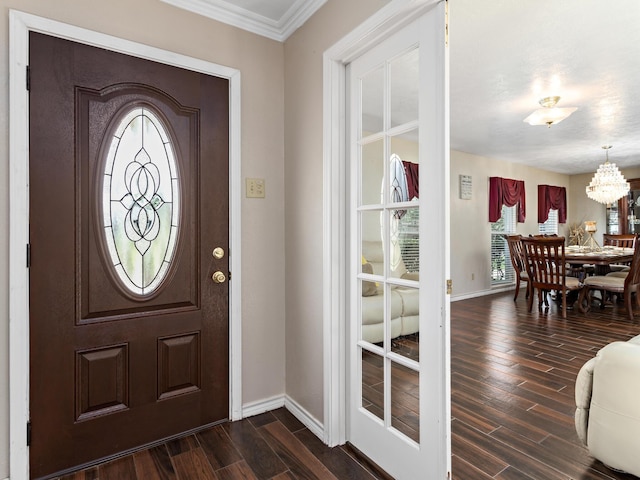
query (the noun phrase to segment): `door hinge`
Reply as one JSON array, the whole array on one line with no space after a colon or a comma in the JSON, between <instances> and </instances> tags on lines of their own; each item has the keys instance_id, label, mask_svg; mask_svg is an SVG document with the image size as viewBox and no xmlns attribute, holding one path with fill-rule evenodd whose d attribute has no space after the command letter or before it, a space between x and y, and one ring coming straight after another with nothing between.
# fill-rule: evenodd
<instances>
[{"instance_id":1,"label":"door hinge","mask_svg":"<svg viewBox=\"0 0 640 480\"><path fill-rule=\"evenodd\" d=\"M32 431L31 422L29 421L26 426L26 445L29 446L30 446L31 442L31 437Z\"/></svg>"},{"instance_id":2,"label":"door hinge","mask_svg":"<svg viewBox=\"0 0 640 480\"><path fill-rule=\"evenodd\" d=\"M231 273L229 270L228 275L228 280L231 281Z\"/></svg>"},{"instance_id":3,"label":"door hinge","mask_svg":"<svg viewBox=\"0 0 640 480\"><path fill-rule=\"evenodd\" d=\"M31 260L31 251L30 244L26 244L26 267L29 268L30 268Z\"/></svg>"},{"instance_id":4,"label":"door hinge","mask_svg":"<svg viewBox=\"0 0 640 480\"><path fill-rule=\"evenodd\" d=\"M446 293L448 294L446 295L451 295L452 293L452 281L451 279L447 279L446 283L447 287Z\"/></svg>"},{"instance_id":5,"label":"door hinge","mask_svg":"<svg viewBox=\"0 0 640 480\"><path fill-rule=\"evenodd\" d=\"M30 91L30 66L26 66L26 90L29 91Z\"/></svg>"}]
</instances>

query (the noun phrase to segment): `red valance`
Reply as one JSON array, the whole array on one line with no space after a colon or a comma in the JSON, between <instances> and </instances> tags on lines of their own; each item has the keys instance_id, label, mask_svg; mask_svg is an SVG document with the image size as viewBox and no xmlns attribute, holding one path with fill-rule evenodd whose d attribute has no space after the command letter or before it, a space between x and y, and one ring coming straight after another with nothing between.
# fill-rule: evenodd
<instances>
[{"instance_id":1,"label":"red valance","mask_svg":"<svg viewBox=\"0 0 640 480\"><path fill-rule=\"evenodd\" d=\"M419 199L419 164L414 163L406 161L402 161L405 171L407 181L408 189L408 197L411 201L414 197Z\"/></svg>"},{"instance_id":2,"label":"red valance","mask_svg":"<svg viewBox=\"0 0 640 480\"><path fill-rule=\"evenodd\" d=\"M562 224L566 223L566 191L565 187L561 187L546 185L538 185L538 223L543 223L548 220L549 210L552 209L558 210L558 222Z\"/></svg>"},{"instance_id":3,"label":"red valance","mask_svg":"<svg viewBox=\"0 0 640 480\"><path fill-rule=\"evenodd\" d=\"M526 216L525 187L524 181L520 180L505 179L500 177L490 177L489 194L489 222L496 222L501 218L502 205L509 207L513 206L517 204L517 223L524 223Z\"/></svg>"}]
</instances>

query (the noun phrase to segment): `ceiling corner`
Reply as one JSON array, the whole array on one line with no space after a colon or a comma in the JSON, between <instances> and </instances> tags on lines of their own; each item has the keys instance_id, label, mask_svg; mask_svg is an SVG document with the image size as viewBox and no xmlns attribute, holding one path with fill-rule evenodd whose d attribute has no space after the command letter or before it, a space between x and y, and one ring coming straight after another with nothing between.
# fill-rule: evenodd
<instances>
[{"instance_id":1,"label":"ceiling corner","mask_svg":"<svg viewBox=\"0 0 640 480\"><path fill-rule=\"evenodd\" d=\"M328 0L279 0L279 6L285 7L277 19L266 16L252 9L241 6L242 2L235 0L160 0L165 3L215 20L283 43L287 38L308 20ZM274 3L277 0L269 0Z\"/></svg>"},{"instance_id":2,"label":"ceiling corner","mask_svg":"<svg viewBox=\"0 0 640 480\"><path fill-rule=\"evenodd\" d=\"M298 0L286 13L283 17L281 27L282 37L281 41L284 41L300 27L324 5L328 0Z\"/></svg>"}]
</instances>

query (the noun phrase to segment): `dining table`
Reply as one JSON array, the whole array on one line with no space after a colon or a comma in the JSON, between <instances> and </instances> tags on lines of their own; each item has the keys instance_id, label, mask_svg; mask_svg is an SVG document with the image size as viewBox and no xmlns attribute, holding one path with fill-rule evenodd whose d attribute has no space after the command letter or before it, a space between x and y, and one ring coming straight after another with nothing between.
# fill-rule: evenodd
<instances>
[{"instance_id":1,"label":"dining table","mask_svg":"<svg viewBox=\"0 0 640 480\"><path fill-rule=\"evenodd\" d=\"M582 265L594 265L596 275L605 275L611 271L610 265L614 264L628 264L632 261L634 253L634 248L607 246L602 247L598 250L580 246L567 246L565 249L565 262L575 266Z\"/></svg>"}]
</instances>

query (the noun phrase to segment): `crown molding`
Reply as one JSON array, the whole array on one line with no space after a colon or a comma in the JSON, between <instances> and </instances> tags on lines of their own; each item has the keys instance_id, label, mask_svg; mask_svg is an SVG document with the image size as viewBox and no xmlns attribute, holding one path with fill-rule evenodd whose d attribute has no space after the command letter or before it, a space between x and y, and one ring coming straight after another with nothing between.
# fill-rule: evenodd
<instances>
[{"instance_id":1,"label":"crown molding","mask_svg":"<svg viewBox=\"0 0 640 480\"><path fill-rule=\"evenodd\" d=\"M293 32L307 21L327 0L297 0L277 21L233 4L224 0L160 0L166 3L218 21L283 43Z\"/></svg>"}]
</instances>

